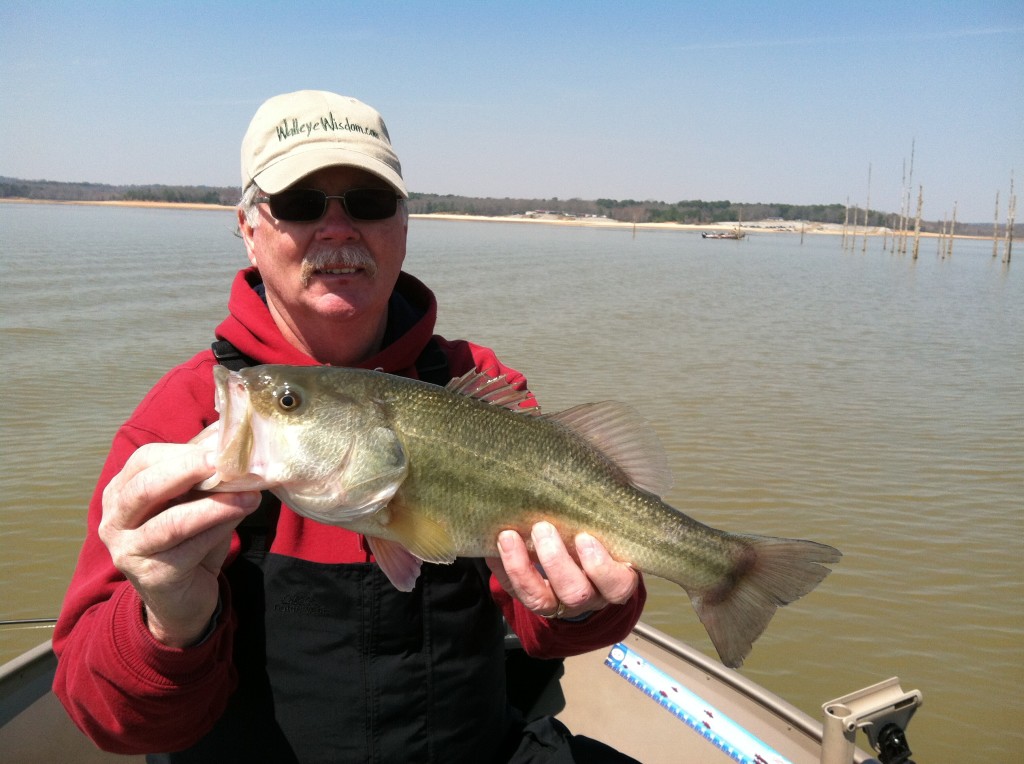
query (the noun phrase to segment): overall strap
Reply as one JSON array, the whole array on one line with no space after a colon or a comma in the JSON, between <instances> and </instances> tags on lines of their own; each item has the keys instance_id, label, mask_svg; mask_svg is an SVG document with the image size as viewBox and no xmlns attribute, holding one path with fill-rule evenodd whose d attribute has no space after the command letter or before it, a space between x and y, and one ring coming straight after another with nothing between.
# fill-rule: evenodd
<instances>
[{"instance_id":1,"label":"overall strap","mask_svg":"<svg viewBox=\"0 0 1024 764\"><path fill-rule=\"evenodd\" d=\"M448 384L452 377L447 356L435 338L432 336L416 361L417 374L420 380L442 387Z\"/></svg>"},{"instance_id":2,"label":"overall strap","mask_svg":"<svg viewBox=\"0 0 1024 764\"><path fill-rule=\"evenodd\" d=\"M226 340L216 340L211 345L212 351L218 363L232 371L237 371L246 367L256 365L254 361L240 352L232 343Z\"/></svg>"},{"instance_id":3,"label":"overall strap","mask_svg":"<svg viewBox=\"0 0 1024 764\"><path fill-rule=\"evenodd\" d=\"M415 363L419 379L439 386L445 386L451 378L447 356L435 338L431 337ZM211 349L218 363L233 371L250 366L257 365L253 359L241 353L233 344L226 340L216 340L211 345Z\"/></svg>"}]
</instances>

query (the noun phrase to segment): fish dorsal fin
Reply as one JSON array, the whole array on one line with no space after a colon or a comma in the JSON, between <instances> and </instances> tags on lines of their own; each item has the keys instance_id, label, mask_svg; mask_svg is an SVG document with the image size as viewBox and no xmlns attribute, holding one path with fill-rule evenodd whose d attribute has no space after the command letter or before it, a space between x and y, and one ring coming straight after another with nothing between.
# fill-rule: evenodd
<instances>
[{"instance_id":1,"label":"fish dorsal fin","mask_svg":"<svg viewBox=\"0 0 1024 764\"><path fill-rule=\"evenodd\" d=\"M522 403L533 400L532 394L527 390L516 389L508 381L505 375L491 377L484 373L474 369L461 376L450 380L445 389L451 392L466 396L519 413L537 415L541 412L538 406L521 407Z\"/></svg>"},{"instance_id":2,"label":"fish dorsal fin","mask_svg":"<svg viewBox=\"0 0 1024 764\"><path fill-rule=\"evenodd\" d=\"M672 486L672 479L665 454L661 444L651 425L629 406L615 401L605 401L580 405L545 417L571 429L616 465L631 483L642 490L661 496Z\"/></svg>"}]
</instances>

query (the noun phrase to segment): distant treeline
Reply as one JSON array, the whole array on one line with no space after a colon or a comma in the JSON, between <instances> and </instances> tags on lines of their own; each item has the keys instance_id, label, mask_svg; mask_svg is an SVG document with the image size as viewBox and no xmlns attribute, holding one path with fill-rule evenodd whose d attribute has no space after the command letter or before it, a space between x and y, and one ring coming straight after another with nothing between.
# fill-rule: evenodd
<instances>
[{"instance_id":1,"label":"distant treeline","mask_svg":"<svg viewBox=\"0 0 1024 764\"><path fill-rule=\"evenodd\" d=\"M699 200L672 203L647 201L641 202L634 199L600 199L592 201L580 199L479 199L471 197L439 196L435 194L412 194L409 203L409 211L416 213L446 212L475 215L511 215L540 210L583 216L590 215L628 222L649 223L684 223L698 225L702 223L719 223L734 220L763 220L767 218L780 218L784 220L812 220L816 222L842 223L847 210L841 205L745 204L730 202L707 202ZM872 225L883 225L884 214L880 212L872 214Z\"/></svg>"},{"instance_id":2,"label":"distant treeline","mask_svg":"<svg viewBox=\"0 0 1024 764\"><path fill-rule=\"evenodd\" d=\"M411 193L408 205L412 214L447 213L486 216L514 215L541 210L569 215L606 217L623 222L701 224L772 219L841 224L847 219L847 208L842 204L806 205L693 200L674 202L602 199L588 200L486 198L420 193ZM229 205L237 204L241 191L239 187L144 185L115 185L29 180L0 177L0 198L19 198L56 201L140 201ZM957 223L956 234L992 236L992 223ZM896 227L899 223L897 214L871 210L868 225ZM922 222L922 231L939 233L943 222ZM857 211L857 224L864 226L864 212ZM853 226L854 212L851 208L849 222Z\"/></svg>"},{"instance_id":3,"label":"distant treeline","mask_svg":"<svg viewBox=\"0 0 1024 764\"><path fill-rule=\"evenodd\" d=\"M728 201L714 201L692 200L669 203L657 201L618 200L608 199L586 200L483 198L413 193L410 197L409 208L412 213L448 213L492 216L524 213L532 211L543 210L579 216L603 216L624 222L655 223L705 224L742 220L751 221L771 218L836 223L844 222L845 208L841 205L808 205L735 203ZM886 220L884 213L873 212L871 225L884 225Z\"/></svg>"},{"instance_id":4,"label":"distant treeline","mask_svg":"<svg viewBox=\"0 0 1024 764\"><path fill-rule=\"evenodd\" d=\"M40 180L22 180L0 176L0 198L20 198L53 201L140 201L174 203L190 203L234 206L238 201L241 189L228 187L151 185L113 185L90 183L60 182Z\"/></svg>"},{"instance_id":5,"label":"distant treeline","mask_svg":"<svg viewBox=\"0 0 1024 764\"><path fill-rule=\"evenodd\" d=\"M617 221L641 223L673 223L697 225L739 221L779 220L842 224L847 220L847 208L842 204L819 205L800 205L780 203L742 203L727 201L686 200L674 203L648 200L615 200L479 198L450 195L410 193L409 212L416 214L444 213L489 216L522 214L541 210L578 216L604 216ZM868 224L873 227L889 227L894 229L899 225L898 214L871 210L868 216ZM978 223L973 224L957 223L956 234L992 236L992 224ZM937 233L942 230L943 222L922 221L921 231ZM864 227L864 211L859 209L856 213L857 226ZM849 209L849 226L854 226L854 208ZM913 228L913 219L908 226Z\"/></svg>"}]
</instances>

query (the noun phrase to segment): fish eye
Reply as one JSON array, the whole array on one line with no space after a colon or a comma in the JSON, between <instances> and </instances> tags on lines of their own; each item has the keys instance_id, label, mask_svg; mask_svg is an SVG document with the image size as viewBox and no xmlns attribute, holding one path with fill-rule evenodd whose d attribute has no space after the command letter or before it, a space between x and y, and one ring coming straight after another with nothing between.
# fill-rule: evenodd
<instances>
[{"instance_id":1,"label":"fish eye","mask_svg":"<svg viewBox=\"0 0 1024 764\"><path fill-rule=\"evenodd\" d=\"M283 387L276 392L275 396L277 403L281 410L288 412L293 411L301 405L302 399L300 395L296 392L287 387Z\"/></svg>"}]
</instances>

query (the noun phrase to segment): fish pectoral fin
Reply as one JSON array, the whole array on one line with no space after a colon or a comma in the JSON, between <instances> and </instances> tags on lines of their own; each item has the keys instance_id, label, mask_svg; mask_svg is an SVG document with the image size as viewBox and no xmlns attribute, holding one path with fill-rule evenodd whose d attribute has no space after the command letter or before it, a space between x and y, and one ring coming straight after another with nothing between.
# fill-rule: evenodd
<instances>
[{"instance_id":1,"label":"fish pectoral fin","mask_svg":"<svg viewBox=\"0 0 1024 764\"><path fill-rule=\"evenodd\" d=\"M387 515L386 526L389 537L401 545L414 556L424 561L445 564L450 564L455 560L456 554L455 544L447 530L438 523L396 497L387 507Z\"/></svg>"},{"instance_id":2,"label":"fish pectoral fin","mask_svg":"<svg viewBox=\"0 0 1024 764\"><path fill-rule=\"evenodd\" d=\"M454 543L446 530L436 522L398 501L394 501L378 516L378 520L392 538L387 539L370 535L367 540L379 566L395 587L401 591L412 591L420 572L422 561L449 564L455 560Z\"/></svg>"},{"instance_id":3,"label":"fish pectoral fin","mask_svg":"<svg viewBox=\"0 0 1024 764\"><path fill-rule=\"evenodd\" d=\"M369 536L367 540L370 548L379 566L393 585L400 591L407 592L413 589L418 578L422 564L421 560L414 556L400 544L396 542L377 537Z\"/></svg>"}]
</instances>

